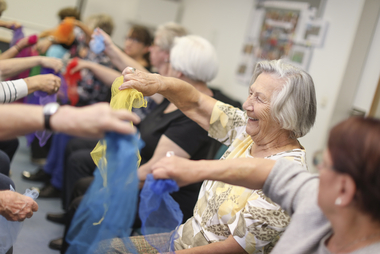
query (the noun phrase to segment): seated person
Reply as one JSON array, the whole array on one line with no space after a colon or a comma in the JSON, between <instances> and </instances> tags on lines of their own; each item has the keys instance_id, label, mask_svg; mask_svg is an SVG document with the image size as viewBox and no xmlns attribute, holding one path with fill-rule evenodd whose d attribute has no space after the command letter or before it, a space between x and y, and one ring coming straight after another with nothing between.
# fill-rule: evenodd
<instances>
[{"instance_id":1,"label":"seated person","mask_svg":"<svg viewBox=\"0 0 380 254\"><path fill-rule=\"evenodd\" d=\"M28 171L24 171L21 176L25 179L35 181L48 181L40 190L40 198L49 198L60 197L60 192L63 182L63 165L64 151L66 144L72 137L65 134L55 134L52 138L52 143L47 158L46 164L34 173ZM99 102L109 102L111 96L110 87L111 83L105 83L93 73L87 69L75 69L72 71L81 71L81 79L77 84L77 90L79 99L75 106L81 106L93 104ZM80 56L89 61L95 62L104 67L112 67L110 60L104 53L96 54L89 49L86 43L86 37L84 32L77 34L75 45L73 45L73 56ZM106 32L111 34L113 30L113 21L110 16L103 14L96 14L88 18L85 23L94 26L98 26L104 29ZM91 31L96 27L87 26ZM112 68L110 70L115 72Z\"/></svg>"},{"instance_id":2,"label":"seated person","mask_svg":"<svg viewBox=\"0 0 380 254\"><path fill-rule=\"evenodd\" d=\"M256 64L247 100L243 105L245 112L220 102L198 91L182 80L125 69L124 74L125 83L119 89L135 88L147 96L159 92L192 119L209 132L210 136L230 146L220 160L227 160L239 158L266 158L274 160L285 158L299 164L299 168L307 169L305 151L297 139L308 132L314 123L316 114L316 102L314 85L310 75L298 68L279 60L260 62ZM264 195L261 190L254 190L227 184L216 181L205 181L201 188L193 216L178 228L179 237L174 242L176 253L269 253L289 223L290 219L286 212L277 204ZM128 252L121 239L117 238L100 243L99 253L117 250L120 254ZM146 241L142 235L130 238L137 248L155 250Z\"/></svg>"},{"instance_id":3,"label":"seated person","mask_svg":"<svg viewBox=\"0 0 380 254\"><path fill-rule=\"evenodd\" d=\"M205 159L208 153L210 142L207 132L179 111L176 106L165 99L162 103L157 106L138 126L140 131L141 137L145 144L140 153L141 157L141 165L138 170L141 182L145 180L146 175L150 173L151 165L166 155L166 151L173 151L178 156L194 160ZM215 76L217 72L218 66L216 54L212 45L206 40L198 36L192 35L176 38L170 53L170 62L169 75L189 82L196 90L213 97L212 90L207 87L207 82L212 80ZM90 151L81 150L72 154L68 163L67 171L65 173L67 183L73 183L86 176L91 176L96 167L90 155ZM200 183L198 183L181 189L177 192L171 194L179 205L184 215L184 221L191 217L192 213L199 191ZM134 226L136 228L141 227L141 222L137 219Z\"/></svg>"},{"instance_id":4,"label":"seated person","mask_svg":"<svg viewBox=\"0 0 380 254\"><path fill-rule=\"evenodd\" d=\"M264 193L288 212L292 219L287 229L280 240L271 253L380 253L380 191L379 187L380 181L380 123L378 119L358 117L352 117L331 128L327 148L323 155L318 151L313 161L318 165L319 175L305 172L301 166L284 160L272 161L258 158L250 159L239 159L223 163L212 161L187 161L178 157L173 157L162 160L155 165L154 178L174 178L180 186L206 179L222 181L228 183L254 189L262 188ZM188 171L189 167L195 169L195 173Z\"/></svg>"}]
</instances>

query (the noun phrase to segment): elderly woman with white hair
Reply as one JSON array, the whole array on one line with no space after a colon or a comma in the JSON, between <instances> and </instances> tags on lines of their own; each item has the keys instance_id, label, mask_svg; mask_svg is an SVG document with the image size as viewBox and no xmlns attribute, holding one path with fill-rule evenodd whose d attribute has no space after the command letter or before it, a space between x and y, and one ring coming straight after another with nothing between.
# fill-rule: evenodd
<instances>
[{"instance_id":1,"label":"elderly woman with white hair","mask_svg":"<svg viewBox=\"0 0 380 254\"><path fill-rule=\"evenodd\" d=\"M208 131L208 135L230 146L220 160L239 158L268 158L274 160L285 158L299 164L307 171L305 151L297 139L305 135L314 124L316 113L316 101L313 81L309 74L280 60L258 62L256 66L251 83L248 97L243 106L245 112L223 103L198 91L191 85L181 80L125 69L124 74L125 83L119 89L134 88L140 91L145 95L160 93L172 103L186 115ZM264 195L261 190L253 190L216 181L204 181L192 217L178 228L179 237L174 241L176 253L269 253L289 223L289 217L283 209ZM112 247L121 250L122 242L113 240Z\"/></svg>"}]
</instances>

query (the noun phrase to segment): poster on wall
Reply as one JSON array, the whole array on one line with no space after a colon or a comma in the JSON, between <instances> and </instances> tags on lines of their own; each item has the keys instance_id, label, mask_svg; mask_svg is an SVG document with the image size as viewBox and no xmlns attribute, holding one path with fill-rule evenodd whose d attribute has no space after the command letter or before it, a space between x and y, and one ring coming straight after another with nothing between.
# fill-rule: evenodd
<instances>
[{"instance_id":1,"label":"poster on wall","mask_svg":"<svg viewBox=\"0 0 380 254\"><path fill-rule=\"evenodd\" d=\"M320 20L316 21L312 20L316 12L315 8L310 8L310 4L303 2L275 1L263 1L257 8L252 11L241 54L241 59L238 66L236 76L240 83L249 85L255 64L259 61L264 60L272 60L282 58L304 69L308 68L312 52L312 47L318 46L322 45L327 25L327 22Z\"/></svg>"}]
</instances>

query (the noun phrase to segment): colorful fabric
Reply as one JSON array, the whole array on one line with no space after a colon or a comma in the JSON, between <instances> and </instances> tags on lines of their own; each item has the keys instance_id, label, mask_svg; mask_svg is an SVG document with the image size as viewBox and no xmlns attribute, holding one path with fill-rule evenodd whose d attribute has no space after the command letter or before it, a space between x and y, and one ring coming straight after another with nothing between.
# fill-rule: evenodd
<instances>
[{"instance_id":1,"label":"colorful fabric","mask_svg":"<svg viewBox=\"0 0 380 254\"><path fill-rule=\"evenodd\" d=\"M179 228L178 232L180 236L175 242L176 250L185 249L225 240L230 235L249 253L269 253L289 222L289 216L282 209L263 194L261 190L252 190L215 181L205 181L200 191L198 201L194 211L194 216ZM214 107L210 121L209 135L225 144L230 146L221 159L246 158L252 157L250 153L253 141L245 131L247 119L246 113L236 108L218 101ZM306 170L305 149L295 149L265 157L274 160L285 158L297 162Z\"/></svg>"},{"instance_id":2,"label":"colorful fabric","mask_svg":"<svg viewBox=\"0 0 380 254\"><path fill-rule=\"evenodd\" d=\"M138 134L130 135L125 135L114 133L107 133L104 140L108 145L104 159L98 164L100 165L94 172L94 180L85 195L73 219L66 239L70 246L66 253L94 253L98 249L98 245L104 240L116 237L123 239L123 242L129 251L136 253L133 245L128 238L135 216L138 197L138 180L137 176L138 158L138 151L144 143L138 138Z\"/></svg>"},{"instance_id":3,"label":"colorful fabric","mask_svg":"<svg viewBox=\"0 0 380 254\"><path fill-rule=\"evenodd\" d=\"M123 243L125 239L117 238L105 240L100 243L98 248L95 254L114 253L130 253ZM135 248L139 254L155 254L159 253L156 248L155 248L142 236L133 236L128 238L133 244ZM163 233L159 234L151 235L151 243L156 246L157 245L162 245L167 244L168 235L170 236L171 233ZM166 252L170 252L167 249Z\"/></svg>"},{"instance_id":4,"label":"colorful fabric","mask_svg":"<svg viewBox=\"0 0 380 254\"><path fill-rule=\"evenodd\" d=\"M134 108L146 107L146 102L143 97L142 93L141 93L134 89L130 89L120 90L118 89L123 82L123 76L119 76L121 77L116 78L112 85L111 92L112 92L112 96L110 104L111 108L116 109L126 109L130 111ZM92 158L97 166L99 161L103 156L104 152L106 148L106 145L99 142L98 143L91 153Z\"/></svg>"},{"instance_id":5,"label":"colorful fabric","mask_svg":"<svg viewBox=\"0 0 380 254\"><path fill-rule=\"evenodd\" d=\"M142 223L141 231L147 241L161 253L165 253L169 250L174 252L174 240L178 238L178 235L176 231L182 222L183 214L177 202L171 197L170 193L178 191L179 187L175 181L171 179L161 179L155 180L152 174L148 174L145 181L143 188L140 194L139 217L141 219ZM156 242L155 235L159 233L166 233L167 238L164 240L164 234L160 235L162 240L158 243Z\"/></svg>"},{"instance_id":6,"label":"colorful fabric","mask_svg":"<svg viewBox=\"0 0 380 254\"><path fill-rule=\"evenodd\" d=\"M89 44L91 51L92 51L96 54L99 54L105 50L105 48L104 37L102 35L98 34L99 35L94 35L92 39Z\"/></svg>"}]
</instances>

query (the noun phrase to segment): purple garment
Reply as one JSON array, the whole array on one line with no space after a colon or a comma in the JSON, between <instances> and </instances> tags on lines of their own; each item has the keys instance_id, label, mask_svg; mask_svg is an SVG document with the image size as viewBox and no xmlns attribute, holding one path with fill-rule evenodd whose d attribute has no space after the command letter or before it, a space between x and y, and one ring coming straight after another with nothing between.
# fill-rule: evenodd
<instances>
[{"instance_id":1,"label":"purple garment","mask_svg":"<svg viewBox=\"0 0 380 254\"><path fill-rule=\"evenodd\" d=\"M52 140L51 146L48 154L46 163L44 167L44 171L52 177L50 182L54 187L58 189L62 189L63 182L64 160L65 154L65 150L67 143L73 137L62 133L57 133L53 135Z\"/></svg>"},{"instance_id":2,"label":"purple garment","mask_svg":"<svg viewBox=\"0 0 380 254\"><path fill-rule=\"evenodd\" d=\"M39 105L45 105L52 102L56 102L57 100L57 94L48 95L46 92L41 91L37 91L33 93L35 94L34 95L39 98ZM45 130L41 131L37 131L35 132L35 136L39 139L39 143L41 147L45 145L47 141L50 137L52 134L52 132ZM54 70L49 68L42 68L40 74L55 74Z\"/></svg>"},{"instance_id":3,"label":"purple garment","mask_svg":"<svg viewBox=\"0 0 380 254\"><path fill-rule=\"evenodd\" d=\"M21 26L13 31L13 36L10 43L10 47L14 46L18 41L24 38L23 27ZM15 56L18 57L28 57L33 55L33 53L31 47L27 47L23 49ZM30 71L29 69L22 72L15 76L8 79L9 80L21 79L25 78L29 76Z\"/></svg>"},{"instance_id":4,"label":"purple garment","mask_svg":"<svg viewBox=\"0 0 380 254\"><path fill-rule=\"evenodd\" d=\"M10 47L12 47L20 40L25 37L22 29L22 26L18 28L13 31L13 36L10 42Z\"/></svg>"}]
</instances>

